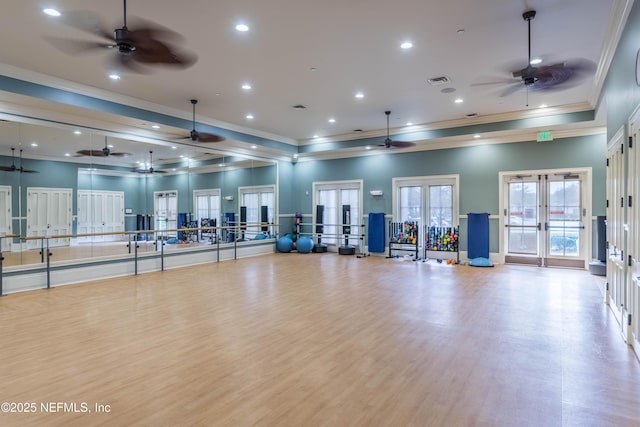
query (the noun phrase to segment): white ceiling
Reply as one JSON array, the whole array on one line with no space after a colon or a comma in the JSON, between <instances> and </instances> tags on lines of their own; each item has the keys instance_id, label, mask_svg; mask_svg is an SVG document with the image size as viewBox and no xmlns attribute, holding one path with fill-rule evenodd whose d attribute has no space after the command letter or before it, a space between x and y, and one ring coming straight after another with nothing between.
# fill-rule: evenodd
<instances>
[{"instance_id":1,"label":"white ceiling","mask_svg":"<svg viewBox=\"0 0 640 427\"><path fill-rule=\"evenodd\" d=\"M90 55L71 55L53 47L46 37L92 40L91 36L42 13L43 6L57 7L61 12L89 10L101 17L110 29L122 26L122 1L74 0L63 1L5 0L0 18L1 60L0 74L31 80L47 78L56 86L107 99L120 100L186 119L191 118L191 98L198 98L197 121L295 144L314 144L313 135L335 140L385 134L385 110L392 110L391 127L401 131L407 121L428 128L442 122L462 125L467 114L478 114L474 121L490 121L507 113L513 118L535 114L539 105L546 104L555 112L593 109L599 92L626 0L394 0L328 0L214 1L208 0L172 1L132 0L128 2L129 28L135 29L134 15L167 27L184 36L183 47L199 56L197 62L188 69L157 68L150 74L125 73L117 83L106 77L114 70L112 57L118 53L109 49ZM506 84L476 85L480 83L512 80L510 72L527 66L527 25L521 13L532 8L538 12L532 23L532 55L542 57L547 64L582 58L598 64L598 72L578 86L567 90L529 92L522 90L502 97ZM61 114L83 116L88 123L104 122L99 129L137 129L135 133L153 136L153 132L134 120L88 111L80 114L76 109L2 92L0 99L1 112L56 110ZM222 147L243 152L251 149L239 138ZM447 76L451 82L441 86L427 85L427 78ZM159 138L184 134L185 130L164 128ZM250 31L241 34L233 28L240 21L250 25ZM402 51L399 45L409 39L414 48ZM63 149L73 152L81 145L71 143ZM299 103L307 107L303 112L291 108ZM249 92L240 87L246 81L253 86ZM355 99L355 93L364 92L364 99ZM444 88L456 89L454 93L441 93ZM465 100L460 105L453 102L458 96ZM249 113L255 115L252 121L244 117ZM0 138L2 146L13 143ZM264 156L274 155L265 148Z\"/></svg>"}]
</instances>

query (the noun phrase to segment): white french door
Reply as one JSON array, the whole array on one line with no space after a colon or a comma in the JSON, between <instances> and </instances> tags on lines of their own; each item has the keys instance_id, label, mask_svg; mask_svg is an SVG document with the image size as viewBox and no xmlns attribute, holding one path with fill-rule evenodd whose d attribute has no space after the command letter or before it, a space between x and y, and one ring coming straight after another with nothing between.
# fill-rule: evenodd
<instances>
[{"instance_id":1,"label":"white french door","mask_svg":"<svg viewBox=\"0 0 640 427\"><path fill-rule=\"evenodd\" d=\"M509 175L504 175L503 185L504 203L503 220L505 228L504 234L505 262L531 264L542 266L555 266L585 269L589 258L590 214L589 171L545 171L545 173Z\"/></svg>"},{"instance_id":2,"label":"white french door","mask_svg":"<svg viewBox=\"0 0 640 427\"><path fill-rule=\"evenodd\" d=\"M12 235L12 209L11 186L0 186L0 236L8 235ZM11 243L13 239L9 238L2 238L2 244L1 251L11 251Z\"/></svg>"},{"instance_id":3,"label":"white french door","mask_svg":"<svg viewBox=\"0 0 640 427\"><path fill-rule=\"evenodd\" d=\"M106 191L78 190L77 233L82 234L107 233L124 231L124 192ZM105 242L119 240L123 237L120 235L108 235L104 236L95 236L79 237L77 242Z\"/></svg>"},{"instance_id":4,"label":"white french door","mask_svg":"<svg viewBox=\"0 0 640 427\"><path fill-rule=\"evenodd\" d=\"M31 187L27 189L27 237L69 236L71 234L72 212L72 189L39 188ZM70 237L62 237L49 239L49 246L68 246L70 241ZM38 240L28 240L27 249L33 249L41 247L41 242Z\"/></svg>"},{"instance_id":5,"label":"white french door","mask_svg":"<svg viewBox=\"0 0 640 427\"><path fill-rule=\"evenodd\" d=\"M323 218L323 227L322 242L332 245L344 245L347 238L349 245L356 245L359 241L359 237L362 212L362 180L356 181L326 182L313 184L314 194L313 206L324 205ZM314 225L318 224L318 218L314 217Z\"/></svg>"},{"instance_id":6,"label":"white french door","mask_svg":"<svg viewBox=\"0 0 640 427\"><path fill-rule=\"evenodd\" d=\"M155 229L160 231L169 230L176 230L178 227L177 221L178 217L177 206L177 191L166 191L164 192L154 192ZM167 235L173 237L177 236L177 232L173 231Z\"/></svg>"}]
</instances>

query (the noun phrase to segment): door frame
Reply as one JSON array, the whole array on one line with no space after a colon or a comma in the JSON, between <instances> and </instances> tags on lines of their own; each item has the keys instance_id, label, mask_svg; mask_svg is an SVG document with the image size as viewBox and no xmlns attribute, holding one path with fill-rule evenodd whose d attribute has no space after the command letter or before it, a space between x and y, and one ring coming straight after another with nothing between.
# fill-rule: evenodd
<instances>
[{"instance_id":1,"label":"door frame","mask_svg":"<svg viewBox=\"0 0 640 427\"><path fill-rule=\"evenodd\" d=\"M498 263L504 263L506 255L505 238L506 225L504 212L506 208L505 201L505 195L507 178L519 175L539 175L570 174L584 174L584 200L585 218L584 225L585 269L588 269L588 263L593 257L592 250L592 225L593 221L592 214L592 167L576 167L574 168L565 168L504 171L499 172L499 246Z\"/></svg>"}]
</instances>

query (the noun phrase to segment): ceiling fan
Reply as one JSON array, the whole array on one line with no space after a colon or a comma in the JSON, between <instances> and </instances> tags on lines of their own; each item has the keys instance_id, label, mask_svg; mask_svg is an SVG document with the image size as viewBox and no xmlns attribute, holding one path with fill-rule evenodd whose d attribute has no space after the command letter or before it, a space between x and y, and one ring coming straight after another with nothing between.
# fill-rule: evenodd
<instances>
[{"instance_id":1,"label":"ceiling fan","mask_svg":"<svg viewBox=\"0 0 640 427\"><path fill-rule=\"evenodd\" d=\"M73 11L65 12L62 17L62 22L69 26L93 34L105 40L103 41L89 41L48 37L48 40L63 51L75 55L79 53L96 52L100 50L113 49L117 50L116 60L127 69L138 72L148 72L140 64L149 66L162 65L167 65L185 68L195 64L197 57L193 54L179 49L171 43L171 40L180 40L181 36L169 29L149 22L140 22L140 28L130 29L127 25L127 13L126 0L123 0L124 9L123 18L123 26L112 31L108 29L97 15L89 11Z\"/></svg>"},{"instance_id":2,"label":"ceiling fan","mask_svg":"<svg viewBox=\"0 0 640 427\"><path fill-rule=\"evenodd\" d=\"M198 132L195 127L196 126L195 113L195 107L198 102L199 101L195 99L191 99L190 101L192 105L193 114L192 129L189 136L185 138L194 142L201 142L205 143L212 142L220 142L225 140L224 136L202 132Z\"/></svg>"},{"instance_id":3,"label":"ceiling fan","mask_svg":"<svg viewBox=\"0 0 640 427\"><path fill-rule=\"evenodd\" d=\"M531 21L536 17L536 10L527 10L522 15L523 19L528 23L528 58L526 67L510 72L514 80L495 82L473 84L472 86L478 86L492 84L509 84L510 86L502 92L501 97L504 97L524 88L528 91L531 90L543 90L547 91L558 90L564 90L575 86L580 83L591 74L595 72L596 67L594 62L584 59L577 59L560 62L550 65L537 66L532 64L531 47Z\"/></svg>"},{"instance_id":4,"label":"ceiling fan","mask_svg":"<svg viewBox=\"0 0 640 427\"><path fill-rule=\"evenodd\" d=\"M19 161L20 166L18 167L15 166L15 148L11 147L12 155L12 165L10 166L0 166L0 171L16 172L25 173L39 173L39 171L31 170L24 169L22 165L22 155L23 149L20 149L20 163Z\"/></svg>"},{"instance_id":5,"label":"ceiling fan","mask_svg":"<svg viewBox=\"0 0 640 427\"><path fill-rule=\"evenodd\" d=\"M392 111L387 110L385 113L387 120L387 136L383 144L378 145L387 148L408 148L417 145L413 142L405 141L394 141L390 139L389 132L389 117Z\"/></svg>"},{"instance_id":6,"label":"ceiling fan","mask_svg":"<svg viewBox=\"0 0 640 427\"><path fill-rule=\"evenodd\" d=\"M132 154L129 153L121 152L112 152L107 143L107 138L105 135L105 146L100 150L80 150L75 153L77 153L75 157L87 156L96 157L107 157L111 156L116 157L126 157Z\"/></svg>"},{"instance_id":7,"label":"ceiling fan","mask_svg":"<svg viewBox=\"0 0 640 427\"><path fill-rule=\"evenodd\" d=\"M142 174L166 173L166 171L158 170L154 169L152 165L152 155L153 151L150 150L149 153L150 155L150 159L148 168L144 169L135 169L134 172Z\"/></svg>"}]
</instances>

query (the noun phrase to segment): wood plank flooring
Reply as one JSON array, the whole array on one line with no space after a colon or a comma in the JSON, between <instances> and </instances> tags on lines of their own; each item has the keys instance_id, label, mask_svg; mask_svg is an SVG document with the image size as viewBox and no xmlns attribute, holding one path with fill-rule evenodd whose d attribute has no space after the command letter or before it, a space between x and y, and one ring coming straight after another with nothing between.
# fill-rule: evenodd
<instances>
[{"instance_id":1,"label":"wood plank flooring","mask_svg":"<svg viewBox=\"0 0 640 427\"><path fill-rule=\"evenodd\" d=\"M579 271L517 266L478 268L367 257L291 253L277 254L0 297L0 402L37 403L36 413L0 413L1 426L575 426L640 426L640 362L622 341L617 324L604 304L599 288L604 279ZM81 411L85 402L91 413L43 412L41 403L74 402ZM109 413L96 413L95 404L108 405Z\"/></svg>"}]
</instances>

